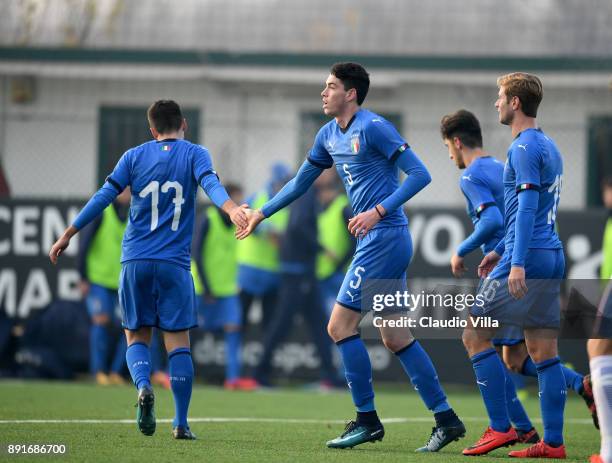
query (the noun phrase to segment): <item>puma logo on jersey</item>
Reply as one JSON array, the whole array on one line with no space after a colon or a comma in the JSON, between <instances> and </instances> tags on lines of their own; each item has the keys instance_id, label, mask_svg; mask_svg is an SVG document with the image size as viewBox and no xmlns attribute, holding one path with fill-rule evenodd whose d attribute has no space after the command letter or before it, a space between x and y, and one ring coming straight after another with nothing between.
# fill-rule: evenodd
<instances>
[{"instance_id":1,"label":"puma logo on jersey","mask_svg":"<svg viewBox=\"0 0 612 463\"><path fill-rule=\"evenodd\" d=\"M527 144L523 145L520 144L516 145L520 148L524 149L526 152L526 147L528 146Z\"/></svg>"}]
</instances>

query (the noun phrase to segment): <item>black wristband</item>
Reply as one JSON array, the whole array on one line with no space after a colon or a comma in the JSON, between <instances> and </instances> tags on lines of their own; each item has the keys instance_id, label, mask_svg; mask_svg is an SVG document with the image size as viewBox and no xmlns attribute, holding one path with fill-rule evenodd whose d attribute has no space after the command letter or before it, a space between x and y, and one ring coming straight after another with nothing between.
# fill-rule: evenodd
<instances>
[{"instance_id":1,"label":"black wristband","mask_svg":"<svg viewBox=\"0 0 612 463\"><path fill-rule=\"evenodd\" d=\"M383 215L383 214L379 211L378 206L377 204L375 207L375 209L376 211L380 217L381 218L385 217Z\"/></svg>"}]
</instances>

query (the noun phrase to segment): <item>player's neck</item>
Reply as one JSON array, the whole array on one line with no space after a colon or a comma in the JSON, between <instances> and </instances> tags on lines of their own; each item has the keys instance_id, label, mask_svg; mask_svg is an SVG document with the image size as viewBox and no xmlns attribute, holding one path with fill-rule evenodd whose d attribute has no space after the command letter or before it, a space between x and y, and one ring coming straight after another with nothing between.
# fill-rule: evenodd
<instances>
[{"instance_id":1,"label":"player's neck","mask_svg":"<svg viewBox=\"0 0 612 463\"><path fill-rule=\"evenodd\" d=\"M467 149L464 148L463 153L463 161L466 167L466 168L475 160L480 157L487 156L485 152L481 148Z\"/></svg>"},{"instance_id":2,"label":"player's neck","mask_svg":"<svg viewBox=\"0 0 612 463\"><path fill-rule=\"evenodd\" d=\"M514 138L519 134L524 131L531 128L537 128L537 123L535 118L529 117L519 112L515 114L513 121L511 124L512 136Z\"/></svg>"},{"instance_id":3,"label":"player's neck","mask_svg":"<svg viewBox=\"0 0 612 463\"><path fill-rule=\"evenodd\" d=\"M157 138L156 139L157 141L161 141L171 139L184 139L184 131L180 130L180 131L162 134L158 134Z\"/></svg>"},{"instance_id":4,"label":"player's neck","mask_svg":"<svg viewBox=\"0 0 612 463\"><path fill-rule=\"evenodd\" d=\"M360 109L360 107L356 105L348 107L345 111L335 117L336 121L338 125L341 129L345 129L353 117Z\"/></svg>"}]
</instances>

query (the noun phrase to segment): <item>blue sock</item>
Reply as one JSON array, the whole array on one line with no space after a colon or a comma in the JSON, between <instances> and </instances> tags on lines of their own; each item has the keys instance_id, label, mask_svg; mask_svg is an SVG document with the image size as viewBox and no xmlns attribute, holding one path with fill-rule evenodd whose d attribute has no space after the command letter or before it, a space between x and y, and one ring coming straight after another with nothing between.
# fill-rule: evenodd
<instances>
[{"instance_id":1,"label":"blue sock","mask_svg":"<svg viewBox=\"0 0 612 463\"><path fill-rule=\"evenodd\" d=\"M563 365L561 365L567 388L573 390L579 394L583 391L583 376L575 371Z\"/></svg>"},{"instance_id":2,"label":"blue sock","mask_svg":"<svg viewBox=\"0 0 612 463\"><path fill-rule=\"evenodd\" d=\"M540 401L540 405L544 431L544 436L543 440L550 445L557 446L563 444L563 416L567 393L564 376L559 357L555 357L537 364Z\"/></svg>"},{"instance_id":3,"label":"blue sock","mask_svg":"<svg viewBox=\"0 0 612 463\"><path fill-rule=\"evenodd\" d=\"M359 412L369 412L375 410L374 401L374 393L372 385L372 372L370 360L365 345L358 334L341 340L336 343L340 351L345 370L345 375L355 406Z\"/></svg>"},{"instance_id":4,"label":"blue sock","mask_svg":"<svg viewBox=\"0 0 612 463\"><path fill-rule=\"evenodd\" d=\"M506 394L505 390L506 382L506 376L502 362L494 348L490 348L471 357L473 367L480 390L490 421L490 427L496 431L501 432L506 432L511 427L506 404Z\"/></svg>"},{"instance_id":5,"label":"blue sock","mask_svg":"<svg viewBox=\"0 0 612 463\"><path fill-rule=\"evenodd\" d=\"M125 336L122 333L118 340L116 345L115 352L111 366L111 372L121 374L123 370L125 364L127 344Z\"/></svg>"},{"instance_id":6,"label":"blue sock","mask_svg":"<svg viewBox=\"0 0 612 463\"><path fill-rule=\"evenodd\" d=\"M175 416L173 422L173 427L181 426L182 427L187 427L187 417L190 400L192 392L192 387L194 372L190 348L178 348L169 353L169 370L171 389L174 397L175 407Z\"/></svg>"},{"instance_id":7,"label":"blue sock","mask_svg":"<svg viewBox=\"0 0 612 463\"><path fill-rule=\"evenodd\" d=\"M226 381L231 381L235 380L239 377L241 364L240 360L241 338L241 331L229 331L225 333L225 350L226 364L225 377Z\"/></svg>"},{"instance_id":8,"label":"blue sock","mask_svg":"<svg viewBox=\"0 0 612 463\"><path fill-rule=\"evenodd\" d=\"M141 389L143 387L150 387L151 364L149 348L146 344L140 342L136 342L127 347L126 354L126 360L129 371L133 381L137 389Z\"/></svg>"},{"instance_id":9,"label":"blue sock","mask_svg":"<svg viewBox=\"0 0 612 463\"><path fill-rule=\"evenodd\" d=\"M90 328L90 366L92 374L106 371L106 364L108 356L108 335L106 326L102 325L92 324Z\"/></svg>"},{"instance_id":10,"label":"blue sock","mask_svg":"<svg viewBox=\"0 0 612 463\"><path fill-rule=\"evenodd\" d=\"M574 390L577 393L581 393L583 389L583 375L580 374L571 369L561 365L565 380L566 388ZM525 361L523 365L523 370L522 372L524 376L538 377L537 369L536 366L530 357L528 356Z\"/></svg>"},{"instance_id":11,"label":"blue sock","mask_svg":"<svg viewBox=\"0 0 612 463\"><path fill-rule=\"evenodd\" d=\"M532 429L533 426L522 404L517 396L515 385L512 378L509 370L505 368L506 380L505 384L506 390L506 402L508 415L513 425L518 430L526 432Z\"/></svg>"},{"instance_id":12,"label":"blue sock","mask_svg":"<svg viewBox=\"0 0 612 463\"><path fill-rule=\"evenodd\" d=\"M408 375L413 385L421 397L427 408L435 413L443 412L450 409L444 392L439 382L435 368L430 358L417 340L395 353L399 359L405 371Z\"/></svg>"}]
</instances>

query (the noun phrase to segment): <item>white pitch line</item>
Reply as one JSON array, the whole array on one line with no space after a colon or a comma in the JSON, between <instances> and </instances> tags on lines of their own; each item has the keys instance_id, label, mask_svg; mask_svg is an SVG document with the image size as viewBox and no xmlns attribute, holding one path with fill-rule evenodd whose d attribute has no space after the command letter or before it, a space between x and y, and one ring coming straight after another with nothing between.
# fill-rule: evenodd
<instances>
[{"instance_id":1,"label":"white pitch line","mask_svg":"<svg viewBox=\"0 0 612 463\"><path fill-rule=\"evenodd\" d=\"M347 420L332 420L310 419L288 418L266 418L244 417L197 417L195 418L189 418L189 422L194 423L272 423L295 424L345 424ZM3 424L135 424L135 419L50 419L46 420L38 419L24 419L22 420L0 420L0 425ZM413 417L407 418L401 417L381 419L384 424L405 423L427 423L432 422L432 417ZM567 418L564 422L568 424L585 425L592 425L592 419ZM483 423L488 422L488 419L483 417L461 417L462 421L467 422ZM173 419L157 419L157 423L171 423ZM531 421L538 423L542 423L541 418L536 418Z\"/></svg>"}]
</instances>

